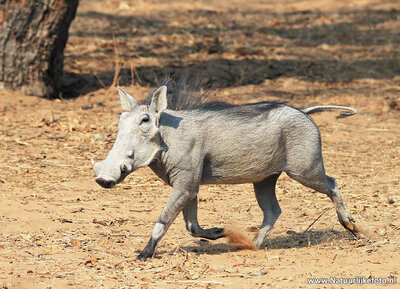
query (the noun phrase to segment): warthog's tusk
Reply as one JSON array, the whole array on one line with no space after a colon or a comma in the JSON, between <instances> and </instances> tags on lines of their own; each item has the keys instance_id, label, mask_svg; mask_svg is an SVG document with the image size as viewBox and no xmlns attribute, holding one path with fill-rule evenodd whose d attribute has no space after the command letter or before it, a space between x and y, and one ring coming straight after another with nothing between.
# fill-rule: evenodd
<instances>
[{"instance_id":1,"label":"warthog's tusk","mask_svg":"<svg viewBox=\"0 0 400 289\"><path fill-rule=\"evenodd\" d=\"M125 172L126 168L126 167L123 162L120 166L121 172Z\"/></svg>"},{"instance_id":2,"label":"warthog's tusk","mask_svg":"<svg viewBox=\"0 0 400 289\"><path fill-rule=\"evenodd\" d=\"M95 165L95 162L92 157L91 160L92 165Z\"/></svg>"}]
</instances>

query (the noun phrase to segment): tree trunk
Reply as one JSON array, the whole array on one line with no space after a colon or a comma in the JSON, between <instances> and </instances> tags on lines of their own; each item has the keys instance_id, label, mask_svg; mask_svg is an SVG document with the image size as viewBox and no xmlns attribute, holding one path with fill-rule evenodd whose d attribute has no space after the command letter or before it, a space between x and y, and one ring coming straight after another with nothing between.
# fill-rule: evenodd
<instances>
[{"instance_id":1,"label":"tree trunk","mask_svg":"<svg viewBox=\"0 0 400 289\"><path fill-rule=\"evenodd\" d=\"M50 98L60 97L61 80L63 69L63 53L68 36L68 29L75 15L79 0L0 0L0 89L19 90L24 94Z\"/></svg>"}]
</instances>

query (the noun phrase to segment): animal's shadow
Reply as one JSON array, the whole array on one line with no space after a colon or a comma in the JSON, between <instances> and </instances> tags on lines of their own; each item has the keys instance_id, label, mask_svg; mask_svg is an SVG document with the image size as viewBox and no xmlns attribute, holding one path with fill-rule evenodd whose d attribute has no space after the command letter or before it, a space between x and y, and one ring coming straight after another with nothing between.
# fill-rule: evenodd
<instances>
[{"instance_id":1,"label":"animal's shadow","mask_svg":"<svg viewBox=\"0 0 400 289\"><path fill-rule=\"evenodd\" d=\"M316 231L309 231L303 234L300 233L292 235L279 236L267 239L266 248L268 250L282 249L299 248L314 246L321 244L327 243L333 240L352 240L353 238L347 231L325 230L318 230ZM184 251L196 253L198 255L204 254L215 255L223 254L240 250L236 247L223 243L214 244L210 241L201 239L194 241L198 244L194 245L184 246L181 247Z\"/></svg>"}]
</instances>

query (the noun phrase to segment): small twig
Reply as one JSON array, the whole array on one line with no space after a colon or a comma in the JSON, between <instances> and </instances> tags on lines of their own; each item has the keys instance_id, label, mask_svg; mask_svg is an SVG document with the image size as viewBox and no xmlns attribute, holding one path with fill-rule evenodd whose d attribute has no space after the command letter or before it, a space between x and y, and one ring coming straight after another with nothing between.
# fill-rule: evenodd
<instances>
[{"instance_id":1,"label":"small twig","mask_svg":"<svg viewBox=\"0 0 400 289\"><path fill-rule=\"evenodd\" d=\"M309 225L305 231L300 234L303 235L318 221L329 209L330 208L326 208L313 222Z\"/></svg>"},{"instance_id":2,"label":"small twig","mask_svg":"<svg viewBox=\"0 0 400 289\"><path fill-rule=\"evenodd\" d=\"M137 80L140 86L141 84L142 86L142 81L135 67L133 67L134 74L136 75Z\"/></svg>"},{"instance_id":3,"label":"small twig","mask_svg":"<svg viewBox=\"0 0 400 289\"><path fill-rule=\"evenodd\" d=\"M106 88L106 85L104 83L97 74L97 73L94 72L94 75L98 81L103 87L104 88Z\"/></svg>"},{"instance_id":4,"label":"small twig","mask_svg":"<svg viewBox=\"0 0 400 289\"><path fill-rule=\"evenodd\" d=\"M131 61L130 64L131 76L132 86L134 86L134 68L133 61Z\"/></svg>"},{"instance_id":5,"label":"small twig","mask_svg":"<svg viewBox=\"0 0 400 289\"><path fill-rule=\"evenodd\" d=\"M64 135L54 135L46 136L50 139L58 140L60 139L64 139L68 138L68 135L66 134Z\"/></svg>"},{"instance_id":6,"label":"small twig","mask_svg":"<svg viewBox=\"0 0 400 289\"><path fill-rule=\"evenodd\" d=\"M199 273L199 279L200 277L200 276L204 274L209 268L208 262L206 265L206 268Z\"/></svg>"},{"instance_id":7,"label":"small twig","mask_svg":"<svg viewBox=\"0 0 400 289\"><path fill-rule=\"evenodd\" d=\"M113 81L112 87L119 85L119 79L118 81L120 70L120 62L119 58L118 47L117 42L114 35L113 36L114 49L115 59L115 69Z\"/></svg>"},{"instance_id":8,"label":"small twig","mask_svg":"<svg viewBox=\"0 0 400 289\"><path fill-rule=\"evenodd\" d=\"M51 111L52 117L52 121L50 122L55 123L57 123L58 120L56 118L54 114L54 111Z\"/></svg>"}]
</instances>

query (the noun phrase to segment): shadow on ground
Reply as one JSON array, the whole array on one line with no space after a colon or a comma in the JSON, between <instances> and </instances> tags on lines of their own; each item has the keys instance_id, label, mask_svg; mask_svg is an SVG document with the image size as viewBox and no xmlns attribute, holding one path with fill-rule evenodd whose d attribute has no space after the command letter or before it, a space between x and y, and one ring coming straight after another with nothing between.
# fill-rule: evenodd
<instances>
[{"instance_id":1,"label":"shadow on ground","mask_svg":"<svg viewBox=\"0 0 400 289\"><path fill-rule=\"evenodd\" d=\"M135 83L145 86L153 86L165 75L179 75L188 67L191 74L205 76L205 86L213 84L221 88L261 83L265 80L281 77L297 77L308 81L337 82L349 82L361 78L388 79L400 75L400 61L395 52L400 42L400 33L394 33L383 24L395 21L400 15L400 10L365 10L320 12L307 10L288 13L275 13L251 10L219 12L199 9L182 12L181 18L192 19L190 23L183 22L176 26L169 23L178 16L172 11L150 16L131 16L93 12L78 13L77 19L71 28L70 35L85 38L117 39L121 49L119 58L129 60L139 57L154 57L168 59L168 64L162 67L152 66L136 67ZM63 97L69 98L89 93L113 84L115 71L107 71L97 74L77 74L66 72L63 83ZM219 58L195 63L182 63L181 58L199 52L219 55L224 52L240 55L241 60ZM295 59L278 59L261 54L259 50L267 47L286 47ZM355 58L350 56L361 48L378 47L385 46L389 53ZM113 48L108 46L99 48L91 54L77 50L69 58L90 58L94 55L113 55ZM191 35L195 39L193 44L178 45L172 41L160 40L160 35ZM119 75L119 84L123 86L132 84L132 70L122 69ZM333 58L321 53L320 45L339 45L332 48L339 57ZM230 36L245 45L245 51L237 51L238 47L232 46ZM298 50L305 47L313 48L297 55ZM145 44L141 43L142 36L151 37ZM251 16L254 21L249 21L238 15ZM205 16L208 20L208 26L201 21Z\"/></svg>"},{"instance_id":2,"label":"shadow on ground","mask_svg":"<svg viewBox=\"0 0 400 289\"><path fill-rule=\"evenodd\" d=\"M155 86L161 78L166 75L173 75L179 77L188 68L191 75L200 75L205 78L204 82L205 86L211 86L215 84L221 88L253 84L259 84L268 79L274 79L282 76L289 77L298 77L307 81L338 82L349 82L358 79L366 78L383 79L389 79L394 77L400 75L400 59L376 59L348 62L344 62L332 60L318 60L312 61L290 60L256 60L252 59L238 60L216 59L186 66L169 65L162 67L149 66L136 68L137 76L134 83L144 86ZM83 74L65 73L63 89L63 96L67 98L82 95L112 85L114 77L114 70L96 75L90 74ZM119 75L119 85L126 86L132 84L131 71L128 69L122 69Z\"/></svg>"},{"instance_id":3,"label":"shadow on ground","mask_svg":"<svg viewBox=\"0 0 400 289\"><path fill-rule=\"evenodd\" d=\"M268 250L279 249L301 248L323 244L329 242L333 240L339 240L343 239L347 240L351 240L354 238L346 232L341 232L334 230L318 230L316 231L309 231L304 234L298 234L285 236L281 236L269 239L268 239L266 247ZM194 252L198 254L204 254L215 255L227 253L240 250L235 247L227 244L218 243L220 244L214 244L209 241L201 239L202 240L196 240L197 245L183 246L182 249L189 252Z\"/></svg>"},{"instance_id":4,"label":"shadow on ground","mask_svg":"<svg viewBox=\"0 0 400 289\"><path fill-rule=\"evenodd\" d=\"M82 27L77 27L69 35L89 38L96 37L107 39L113 39L113 37L130 38L144 36L182 34L191 34L197 37L217 37L222 33L233 31L239 31L245 34L260 33L271 35L277 35L283 38L300 41L299 45L339 44L346 45L388 45L394 37L398 39L400 33L393 34L383 29L370 29L378 24L397 19L400 15L400 11L392 10L358 10L342 12L326 12L306 10L287 13L274 13L249 9L241 11L232 10L227 13L201 9L194 9L186 12L179 11L179 15L183 18L196 20L202 17L208 17L209 23L216 24L209 26L199 26L193 25L189 27L181 26L172 26L168 23L177 15L169 14L162 14L150 16L131 16L94 12L78 13L78 17L93 19L96 25L100 20L109 23L105 30L103 26ZM250 15L256 19L276 19L278 23L283 22L287 27L283 28L272 26L257 26L256 21L248 25L235 22L229 23L229 19L234 18L236 14ZM319 18L347 19L335 23L293 28L302 23L310 23ZM219 25L218 20L223 20L230 25ZM352 21L346 21L350 17Z\"/></svg>"}]
</instances>

